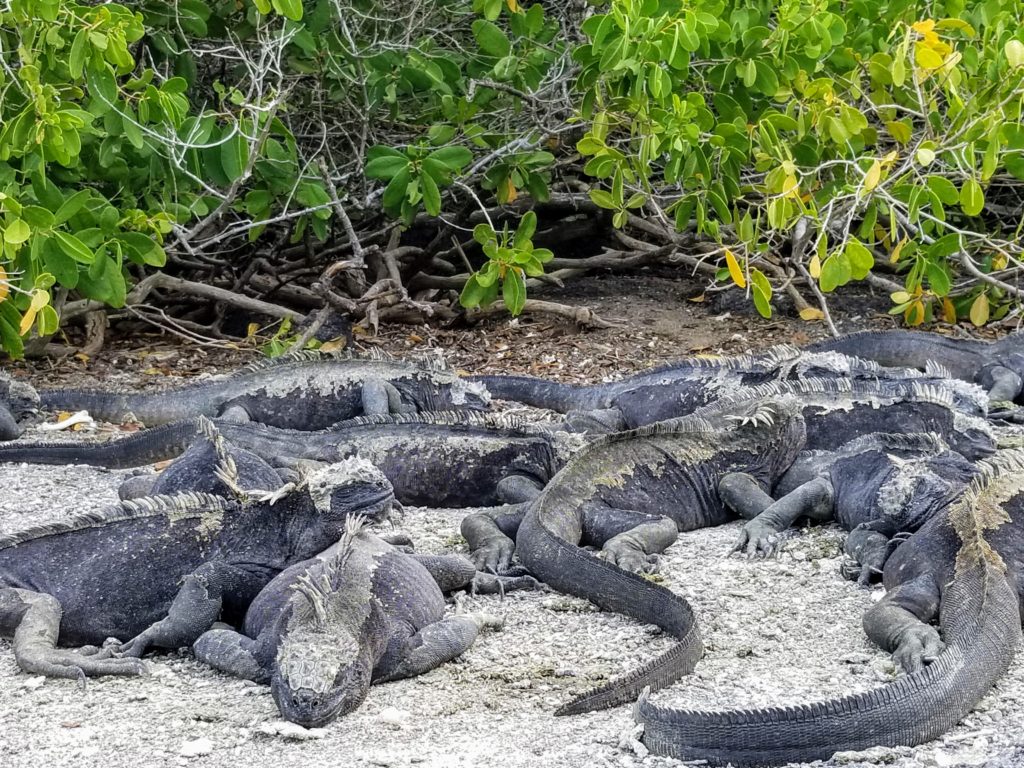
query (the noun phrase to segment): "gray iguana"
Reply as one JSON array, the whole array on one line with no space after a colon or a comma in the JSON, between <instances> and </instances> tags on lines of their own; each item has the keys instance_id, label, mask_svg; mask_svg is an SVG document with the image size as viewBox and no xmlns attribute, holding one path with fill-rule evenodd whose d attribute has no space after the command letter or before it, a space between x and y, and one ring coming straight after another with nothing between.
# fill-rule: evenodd
<instances>
[{"instance_id":1,"label":"gray iguana","mask_svg":"<svg viewBox=\"0 0 1024 768\"><path fill-rule=\"evenodd\" d=\"M469 379L486 386L493 397L521 402L566 413L571 424L588 431L617 431L684 416L739 390L775 382L826 378L877 381L884 379L932 382L937 378L933 372L924 373L908 368L897 370L887 369L873 362L830 352L815 354L780 345L760 353L718 358L695 357L629 376L622 380L591 385L575 385L522 376L476 376ZM983 404L978 415L985 415Z\"/></svg>"},{"instance_id":2,"label":"gray iguana","mask_svg":"<svg viewBox=\"0 0 1024 768\"><path fill-rule=\"evenodd\" d=\"M288 567L259 593L246 614L243 633L217 628L204 633L193 645L197 658L229 674L268 684L283 718L307 727L318 727L355 709L366 698L370 684L420 675L462 654L475 640L480 628L500 628L501 621L485 613L445 616L444 592L468 588L488 592L537 586L530 577L498 577L479 573L467 559L456 556L419 556L399 551L357 523L351 524L342 540L313 559Z\"/></svg>"},{"instance_id":3,"label":"gray iguana","mask_svg":"<svg viewBox=\"0 0 1024 768\"><path fill-rule=\"evenodd\" d=\"M870 638L892 654L908 673L884 687L845 697L790 707L712 712L677 709L655 703L646 693L640 697L633 714L643 726L642 741L652 753L680 759L706 761L709 765L764 766L825 759L836 751L861 750L875 746L916 745L939 736L963 718L1009 667L1021 638L1021 597L1024 593L1024 450L1003 451L978 464L981 476L961 499L925 524L894 552L884 567L885 598L865 614L864 626Z\"/></svg>"},{"instance_id":4,"label":"gray iguana","mask_svg":"<svg viewBox=\"0 0 1024 768\"><path fill-rule=\"evenodd\" d=\"M853 440L834 451L809 451L803 463L799 457L777 486L778 499L764 508L739 511L741 517L752 518L746 523L733 550L754 554L771 554L779 534L789 528L798 518L806 517L819 523L834 520L850 533L847 549L857 560L857 568L847 566L843 571L863 583L881 572L888 555L903 539L960 498L977 475L976 465L948 447L938 436L926 434L870 434Z\"/></svg>"},{"instance_id":5,"label":"gray iguana","mask_svg":"<svg viewBox=\"0 0 1024 768\"><path fill-rule=\"evenodd\" d=\"M0 441L13 440L23 433L25 423L34 420L39 411L40 401L38 393L31 385L14 379L7 372L0 372Z\"/></svg>"},{"instance_id":6,"label":"gray iguana","mask_svg":"<svg viewBox=\"0 0 1024 768\"><path fill-rule=\"evenodd\" d=\"M338 421L367 413L403 412L451 408L484 409L490 400L484 387L465 381L449 370L434 364L402 362L380 357L358 357L307 352L299 352L249 365L228 375L153 392L128 393L115 391L53 389L40 392L40 407L47 410L87 410L96 419L117 422L131 415L150 427L198 415L227 417L237 421L254 421L271 425L305 430L322 429Z\"/></svg>"},{"instance_id":7,"label":"gray iguana","mask_svg":"<svg viewBox=\"0 0 1024 768\"><path fill-rule=\"evenodd\" d=\"M875 361L884 366L925 369L932 365L940 367L959 379L980 384L988 393L993 403L1020 400L1024 381L1024 332L1012 333L993 343L969 339L954 339L932 333L896 329L880 331L865 331L817 342L806 347L811 352L833 351Z\"/></svg>"},{"instance_id":8,"label":"gray iguana","mask_svg":"<svg viewBox=\"0 0 1024 768\"><path fill-rule=\"evenodd\" d=\"M291 469L302 461L332 461L359 454L379 467L394 485L397 499L402 503L438 507L485 506L531 498L584 442L583 436L526 424L514 417L465 411L356 417L323 430L306 432L215 420L216 428L233 450L249 451L278 469ZM200 419L191 419L137 432L123 438L102 443L60 442L27 443L19 442L0 446L0 462L81 463L114 468L132 467L176 457L203 434ZM132 485L144 482L130 478Z\"/></svg>"},{"instance_id":9,"label":"gray iguana","mask_svg":"<svg viewBox=\"0 0 1024 768\"><path fill-rule=\"evenodd\" d=\"M657 625L680 641L667 653L620 679L584 694L559 709L555 714L573 714L613 706L632 699L645 686L663 687L690 671L703 652L699 632L690 605L681 597L633 572L648 570L654 553L664 551L682 531L720 524L733 517L724 498L732 493L722 478L738 476L753 480L762 492L773 486L801 449L805 434L798 403L791 397L744 404L720 414L716 424L692 416L597 439L582 450L551 481L538 498L528 505L515 534L515 552L529 573L555 589L591 600L599 607ZM472 515L463 520L462 529L477 568L502 570L511 559L512 520L499 521L485 515ZM596 556L581 548L587 543L601 549Z\"/></svg>"},{"instance_id":10,"label":"gray iguana","mask_svg":"<svg viewBox=\"0 0 1024 768\"><path fill-rule=\"evenodd\" d=\"M200 493L152 497L0 537L0 633L14 636L14 654L22 669L35 674L62 677L139 673L140 667L126 658L106 658L108 651L56 649L57 644L77 646L102 644L107 638L131 638L116 650L120 656L138 657L151 646L174 648L191 643L221 615L240 619L252 598L276 575L289 565L313 556L340 538L346 517L356 514L383 519L394 501L391 486L379 471L363 460L351 459L310 472L299 486L273 500L227 498Z\"/></svg>"}]
</instances>

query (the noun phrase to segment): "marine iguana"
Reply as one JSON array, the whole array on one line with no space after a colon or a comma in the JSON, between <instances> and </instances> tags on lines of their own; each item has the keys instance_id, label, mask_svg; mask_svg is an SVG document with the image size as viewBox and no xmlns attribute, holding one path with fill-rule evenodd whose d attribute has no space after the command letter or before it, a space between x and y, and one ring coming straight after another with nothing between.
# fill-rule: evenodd
<instances>
[{"instance_id":1,"label":"marine iguana","mask_svg":"<svg viewBox=\"0 0 1024 768\"><path fill-rule=\"evenodd\" d=\"M370 464L361 459L351 459L311 472L299 486L273 500L233 499L198 493L151 497L0 537L0 633L14 635L14 653L19 666L29 673L71 678L109 674L138 674L142 668L129 658L107 658L111 649L80 651L58 649L56 645L94 645L110 637L132 638L115 649L120 657L139 657L151 646L174 648L190 644L222 614L240 619L251 599L284 568L315 555L340 538L347 515L364 514L377 521L386 515L394 499L389 482Z\"/></svg>"},{"instance_id":2,"label":"marine iguana","mask_svg":"<svg viewBox=\"0 0 1024 768\"><path fill-rule=\"evenodd\" d=\"M962 499L932 519L896 550L885 565L884 581L889 593L865 615L864 628L873 640L891 653L908 673L883 688L799 706L711 712L678 709L653 703L646 692L638 701L633 714L645 729L641 739L652 753L687 760L703 760L712 765L763 766L824 759L840 750L860 750L875 746L915 745L936 738L963 718L1009 667L1021 637L1021 596L1024 592L1024 450L1003 451L979 463L980 475ZM937 618L938 630L929 624Z\"/></svg>"},{"instance_id":3,"label":"marine iguana","mask_svg":"<svg viewBox=\"0 0 1024 768\"><path fill-rule=\"evenodd\" d=\"M200 635L193 647L197 658L229 674L268 684L283 718L307 727L319 727L356 709L367 696L370 684L420 675L468 650L482 628L500 628L501 621L483 612L445 617L444 592L469 588L485 592L537 586L530 577L507 578L478 573L469 561L459 556L424 556L402 553L365 529L357 517L339 542L314 558L287 568L260 592L246 613L243 633L218 628Z\"/></svg>"},{"instance_id":4,"label":"marine iguana","mask_svg":"<svg viewBox=\"0 0 1024 768\"><path fill-rule=\"evenodd\" d=\"M35 389L27 383L16 380L5 372L0 372L0 441L12 440L20 436L24 430L24 423L33 420L38 413L40 402L39 396Z\"/></svg>"},{"instance_id":5,"label":"marine iguana","mask_svg":"<svg viewBox=\"0 0 1024 768\"><path fill-rule=\"evenodd\" d=\"M582 436L530 425L510 416L461 411L358 417L319 431L285 430L257 424L236 424L215 419L216 427L231 447L252 452L279 469L292 467L298 461L332 461L352 455L363 456L380 468L393 484L400 503L436 507L484 506L531 499L585 440ZM191 419L145 430L105 443L60 442L16 443L0 446L0 462L77 463L116 468L137 466L176 457L202 433L199 420Z\"/></svg>"},{"instance_id":6,"label":"marine iguana","mask_svg":"<svg viewBox=\"0 0 1024 768\"><path fill-rule=\"evenodd\" d=\"M836 338L826 339L807 346L807 350L813 352L834 351L875 361L884 366L910 367L924 370L930 366L939 366L952 376L965 381L978 383L986 390L992 402L1020 401L1024 380L1024 332L1012 333L995 342L987 342L970 339L954 339L932 333L894 329L878 331L863 331Z\"/></svg>"},{"instance_id":7,"label":"marine iguana","mask_svg":"<svg viewBox=\"0 0 1024 768\"><path fill-rule=\"evenodd\" d=\"M620 381L590 385L574 385L521 376L477 376L470 379L486 386L493 397L517 401L566 413L571 424L586 431L611 432L684 416L739 390L775 382L822 378L864 380L877 383L881 380L932 382L938 377L931 373L922 373L911 368L887 369L873 362L830 352L814 354L779 345L762 353L720 358L691 358L630 376ZM964 399L968 407L978 407L981 416L986 403L976 406L974 393L955 390L956 397Z\"/></svg>"},{"instance_id":8,"label":"marine iguana","mask_svg":"<svg viewBox=\"0 0 1024 768\"><path fill-rule=\"evenodd\" d=\"M834 451L814 451L807 454L807 466L790 468L801 476L795 483L784 476L778 485L780 498L762 510L742 510L741 517L751 517L751 511L758 513L744 527L732 551L755 555L770 554L780 533L786 530L801 516L818 522L835 521L853 534L856 544L849 552L859 554L856 576L861 583L867 583L872 574L880 574L887 556L904 537L893 539L899 534L910 534L961 497L977 474L975 465L949 448L938 436L929 434L883 434L866 435L853 440Z\"/></svg>"},{"instance_id":9,"label":"marine iguana","mask_svg":"<svg viewBox=\"0 0 1024 768\"><path fill-rule=\"evenodd\" d=\"M582 695L557 710L556 715L573 714L614 706L631 699L645 686L663 687L690 671L703 652L699 630L686 600L632 572L648 569L650 557L671 545L679 532L720 524L732 518L723 499L722 478L738 471L759 481L762 492L776 482L803 446L804 426L797 401L791 397L741 404L721 414L716 424L692 416L600 438L585 447L556 475L536 500L529 504L515 535L515 552L529 573L555 589L591 600L597 606L655 624L680 641L670 651L624 677ZM486 515L471 515L463 520L462 533L470 544L471 558L479 569L501 571L511 558L509 521L498 521ZM587 543L602 549L596 557L582 548Z\"/></svg>"},{"instance_id":10,"label":"marine iguana","mask_svg":"<svg viewBox=\"0 0 1024 768\"><path fill-rule=\"evenodd\" d=\"M464 380L445 368L426 362L400 362L379 356L357 357L303 351L252 364L225 376L153 392L124 393L96 390L43 390L40 394L40 407L49 410L88 410L95 419L117 422L131 415L149 427L199 415L226 417L238 421L254 421L280 427L307 430L322 429L336 422L363 414L431 410L447 408L484 409L490 400L484 387Z\"/></svg>"}]
</instances>

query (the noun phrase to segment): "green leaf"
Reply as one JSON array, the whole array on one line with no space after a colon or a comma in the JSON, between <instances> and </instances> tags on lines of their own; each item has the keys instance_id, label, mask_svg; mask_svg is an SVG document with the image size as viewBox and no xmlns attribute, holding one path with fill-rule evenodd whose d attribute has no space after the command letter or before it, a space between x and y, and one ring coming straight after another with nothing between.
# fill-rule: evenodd
<instances>
[{"instance_id":1,"label":"green leaf","mask_svg":"<svg viewBox=\"0 0 1024 768\"><path fill-rule=\"evenodd\" d=\"M439 190L436 182L432 176L428 173L424 173L419 176L422 189L424 206L427 213L433 216L439 215L441 208L441 199Z\"/></svg>"},{"instance_id":2,"label":"green leaf","mask_svg":"<svg viewBox=\"0 0 1024 768\"><path fill-rule=\"evenodd\" d=\"M95 97L95 105L92 109L96 115L102 115L109 111L116 102L117 98L117 87L114 75L109 65L104 63L98 68L91 67L87 70L86 79L90 93Z\"/></svg>"},{"instance_id":3,"label":"green leaf","mask_svg":"<svg viewBox=\"0 0 1024 768\"><path fill-rule=\"evenodd\" d=\"M229 180L233 182L240 179L249 161L249 145L246 139L240 132L236 131L231 137L221 144L220 151L220 158L222 167Z\"/></svg>"},{"instance_id":4,"label":"green leaf","mask_svg":"<svg viewBox=\"0 0 1024 768\"><path fill-rule=\"evenodd\" d=\"M71 47L68 63L71 76L76 80L82 76L85 59L85 47L87 36L87 30L83 28L76 35Z\"/></svg>"},{"instance_id":5,"label":"green leaf","mask_svg":"<svg viewBox=\"0 0 1024 768\"><path fill-rule=\"evenodd\" d=\"M497 58L508 56L511 50L511 44L502 30L493 23L484 19L478 19L472 23L473 34L480 48L484 53Z\"/></svg>"},{"instance_id":6,"label":"green leaf","mask_svg":"<svg viewBox=\"0 0 1024 768\"><path fill-rule=\"evenodd\" d=\"M593 189L589 191L589 196L593 203L599 207L610 210L617 210L619 207L615 202L612 196L608 191L599 189Z\"/></svg>"},{"instance_id":7,"label":"green leaf","mask_svg":"<svg viewBox=\"0 0 1024 768\"><path fill-rule=\"evenodd\" d=\"M751 272L751 292L754 304L757 310L764 318L770 318L772 314L772 310L770 302L772 295L772 288L766 276L759 270L755 268Z\"/></svg>"},{"instance_id":8,"label":"green leaf","mask_svg":"<svg viewBox=\"0 0 1024 768\"><path fill-rule=\"evenodd\" d=\"M396 212L406 195L409 186L412 180L411 172L409 168L405 168L393 177L385 189L382 199L383 206L390 212Z\"/></svg>"},{"instance_id":9,"label":"green leaf","mask_svg":"<svg viewBox=\"0 0 1024 768\"><path fill-rule=\"evenodd\" d=\"M376 179L388 180L392 179L401 171L408 168L410 164L409 158L404 155L397 156L384 156L376 158L368 162L365 167L365 174L367 178Z\"/></svg>"},{"instance_id":10,"label":"green leaf","mask_svg":"<svg viewBox=\"0 0 1024 768\"><path fill-rule=\"evenodd\" d=\"M470 276L460 294L460 305L467 308L475 307L480 305L482 299L486 293L486 288L479 283L476 274Z\"/></svg>"},{"instance_id":11,"label":"green leaf","mask_svg":"<svg viewBox=\"0 0 1024 768\"><path fill-rule=\"evenodd\" d=\"M959 194L953 182L942 176L930 175L927 179L927 184L929 188L939 199L943 204L948 205L956 204L959 199Z\"/></svg>"},{"instance_id":12,"label":"green leaf","mask_svg":"<svg viewBox=\"0 0 1024 768\"><path fill-rule=\"evenodd\" d=\"M56 277L60 284L68 288L75 288L78 282L79 270L78 263L64 252L55 239L47 238L43 248L43 263L47 271L51 273Z\"/></svg>"},{"instance_id":13,"label":"green leaf","mask_svg":"<svg viewBox=\"0 0 1024 768\"><path fill-rule=\"evenodd\" d=\"M449 146L436 149L428 155L427 159L438 161L454 172L461 171L472 159L472 153L467 148L459 146Z\"/></svg>"},{"instance_id":14,"label":"green leaf","mask_svg":"<svg viewBox=\"0 0 1024 768\"><path fill-rule=\"evenodd\" d=\"M931 262L926 263L925 271L932 290L937 296L946 296L949 292L951 285L950 277L947 271L940 266Z\"/></svg>"},{"instance_id":15,"label":"green leaf","mask_svg":"<svg viewBox=\"0 0 1024 768\"><path fill-rule=\"evenodd\" d=\"M28 223L19 218L14 220L8 224L4 231L3 236L4 242L11 245L19 245L27 240L31 235L31 229Z\"/></svg>"},{"instance_id":16,"label":"green leaf","mask_svg":"<svg viewBox=\"0 0 1024 768\"><path fill-rule=\"evenodd\" d=\"M822 291L827 293L832 291L837 287L845 284L849 281L851 274L851 269L848 260L844 259L841 254L834 254L825 260L821 267L821 273L819 279L819 285Z\"/></svg>"},{"instance_id":17,"label":"green leaf","mask_svg":"<svg viewBox=\"0 0 1024 768\"><path fill-rule=\"evenodd\" d=\"M55 222L54 214L45 208L38 206L30 205L24 207L21 214L22 217L32 228L45 230L51 228Z\"/></svg>"},{"instance_id":18,"label":"green leaf","mask_svg":"<svg viewBox=\"0 0 1024 768\"><path fill-rule=\"evenodd\" d=\"M961 208L966 215L971 216L976 216L983 210L985 203L984 194L979 183L972 178L964 182L960 191L960 202Z\"/></svg>"},{"instance_id":19,"label":"green leaf","mask_svg":"<svg viewBox=\"0 0 1024 768\"><path fill-rule=\"evenodd\" d=\"M68 233L58 230L53 233L60 248L65 254L81 264L92 264L95 260L95 253L90 249L77 237Z\"/></svg>"},{"instance_id":20,"label":"green leaf","mask_svg":"<svg viewBox=\"0 0 1024 768\"><path fill-rule=\"evenodd\" d=\"M77 213L86 203L93 192L89 189L82 189L67 198L56 212L54 218L54 226L58 226L68 220Z\"/></svg>"},{"instance_id":21,"label":"green leaf","mask_svg":"<svg viewBox=\"0 0 1024 768\"><path fill-rule=\"evenodd\" d=\"M519 248L524 248L534 235L537 225L537 217L535 212L531 210L525 213L519 223L513 242L514 247Z\"/></svg>"},{"instance_id":22,"label":"green leaf","mask_svg":"<svg viewBox=\"0 0 1024 768\"><path fill-rule=\"evenodd\" d=\"M503 283L502 290L503 299L506 306L513 316L518 316L521 312L525 304L526 294L525 280L522 272L517 269L509 269L506 273Z\"/></svg>"},{"instance_id":23,"label":"green leaf","mask_svg":"<svg viewBox=\"0 0 1024 768\"><path fill-rule=\"evenodd\" d=\"M489 224L482 223L475 226L473 232L473 239L482 246L490 240L495 240L496 236L493 229Z\"/></svg>"},{"instance_id":24,"label":"green leaf","mask_svg":"<svg viewBox=\"0 0 1024 768\"><path fill-rule=\"evenodd\" d=\"M851 276L855 279L864 279L870 271L874 264L873 255L865 246L855 239L851 239L847 244L845 250L845 254L849 263Z\"/></svg>"},{"instance_id":25,"label":"green leaf","mask_svg":"<svg viewBox=\"0 0 1024 768\"><path fill-rule=\"evenodd\" d=\"M271 4L278 13L293 21L298 21L302 19L303 13L303 8L301 0L271 0Z\"/></svg>"}]
</instances>

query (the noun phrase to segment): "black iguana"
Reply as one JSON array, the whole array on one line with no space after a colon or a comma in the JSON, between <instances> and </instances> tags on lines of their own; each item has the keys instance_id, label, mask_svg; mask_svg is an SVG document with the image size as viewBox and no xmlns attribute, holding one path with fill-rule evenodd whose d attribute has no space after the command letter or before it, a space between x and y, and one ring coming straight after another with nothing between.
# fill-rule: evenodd
<instances>
[{"instance_id":1,"label":"black iguana","mask_svg":"<svg viewBox=\"0 0 1024 768\"><path fill-rule=\"evenodd\" d=\"M237 424L215 419L216 428L231 447L251 452L278 468L291 468L300 461L332 461L352 455L360 455L378 466L395 487L396 496L401 503L439 507L486 506L531 498L585 441L581 436L527 424L514 417L465 411L358 417L319 431L284 430L257 424ZM132 467L176 457L202 433L200 419L190 419L143 431L103 443L60 442L36 443L18 442L0 446L0 462L81 463L114 468Z\"/></svg>"},{"instance_id":2,"label":"black iguana","mask_svg":"<svg viewBox=\"0 0 1024 768\"><path fill-rule=\"evenodd\" d=\"M277 574L290 565L315 555L340 538L346 517L357 513L381 520L394 502L391 486L379 471L363 460L351 459L310 472L299 486L273 500L232 499L200 493L152 497L0 537L0 633L14 636L14 654L21 668L31 673L60 677L139 673L140 667L127 658L106 658L107 652L92 648L87 652L58 649L57 645L101 644L108 638L132 638L116 652L137 658L151 645L174 648L191 643L222 614L240 619L250 601Z\"/></svg>"},{"instance_id":3,"label":"black iguana","mask_svg":"<svg viewBox=\"0 0 1024 768\"><path fill-rule=\"evenodd\" d=\"M117 422L131 415L150 427L198 415L224 416L237 421L249 420L281 427L308 430L325 428L338 421L367 413L402 412L451 408L484 409L490 400L484 387L462 379L449 370L433 363L397 361L380 356L360 357L326 354L306 351L254 363L228 375L153 392L122 392L107 390L41 390L40 407L47 410L87 410L96 419Z\"/></svg>"},{"instance_id":4,"label":"black iguana","mask_svg":"<svg viewBox=\"0 0 1024 768\"><path fill-rule=\"evenodd\" d=\"M940 367L959 379L980 384L988 393L993 402L1020 401L1024 381L1024 332L1011 333L994 343L968 339L954 339L934 333L894 329L881 331L865 331L817 342L806 347L811 352L834 351L878 362L882 365L904 368L909 367L923 370L931 366Z\"/></svg>"},{"instance_id":5,"label":"black iguana","mask_svg":"<svg viewBox=\"0 0 1024 768\"><path fill-rule=\"evenodd\" d=\"M258 594L246 614L243 633L222 629L209 630L193 644L197 658L229 674L268 684L283 718L307 727L318 727L357 708L367 695L371 684L419 675L463 653L475 640L480 628L500 628L501 621L483 612L445 617L444 592L469 588L484 592L537 586L530 577L499 577L479 573L467 559L456 556L425 556L403 553L360 526L357 518L340 542L312 559L286 569Z\"/></svg>"},{"instance_id":6,"label":"black iguana","mask_svg":"<svg viewBox=\"0 0 1024 768\"><path fill-rule=\"evenodd\" d=\"M470 379L486 386L493 397L518 401L566 413L571 424L583 430L605 432L636 427L686 415L737 391L774 382L816 379L866 380L877 385L885 380L935 383L941 377L907 368L896 370L883 368L876 363L830 352L814 354L781 345L761 353L719 358L692 358L629 376L619 381L589 385L574 385L521 376L477 376ZM977 393L953 389L959 405L973 408L982 416L987 401L977 405Z\"/></svg>"},{"instance_id":7,"label":"black iguana","mask_svg":"<svg viewBox=\"0 0 1024 768\"><path fill-rule=\"evenodd\" d=\"M763 509L738 510L741 517L753 518L745 525L733 550L751 555L771 554L779 535L801 517L823 522L834 520L852 534L848 549L857 559L856 578L865 584L873 574L880 574L888 555L900 541L961 497L977 474L976 465L949 448L939 436L927 434L870 434L855 439L835 450L809 452L803 462L800 457L777 487L778 500ZM788 479L790 473L799 474L798 480ZM848 565L845 570L851 576L855 573Z\"/></svg>"},{"instance_id":8,"label":"black iguana","mask_svg":"<svg viewBox=\"0 0 1024 768\"><path fill-rule=\"evenodd\" d=\"M702 652L700 634L689 604L676 594L631 572L648 570L651 557L673 543L679 532L719 524L733 518L723 499L722 478L735 475L753 480L762 493L776 482L802 448L804 427L798 404L792 397L743 404L720 414L716 423L690 417L599 438L580 451L552 480L537 499L529 504L515 535L515 552L529 573L555 589L588 599L603 609L618 612L659 626L680 641L670 651L623 678L583 695L558 710L555 714L572 714L613 706L632 699L645 685L665 686L691 670ZM485 515L469 515L461 526L477 568L502 570L511 559L511 520L497 520ZM596 557L581 547L592 543L601 550Z\"/></svg>"},{"instance_id":9,"label":"black iguana","mask_svg":"<svg viewBox=\"0 0 1024 768\"><path fill-rule=\"evenodd\" d=\"M962 499L931 520L897 549L885 565L884 581L889 593L865 615L864 626L871 639L893 654L908 673L885 687L835 699L790 707L712 712L677 709L654 703L645 692L636 704L635 717L643 726L642 742L655 754L716 765L765 766L825 759L836 751L861 750L875 746L915 745L938 737L964 717L1009 667L1021 638L1021 601L1024 585L1024 450L1003 451L979 463L980 476Z\"/></svg>"}]
</instances>

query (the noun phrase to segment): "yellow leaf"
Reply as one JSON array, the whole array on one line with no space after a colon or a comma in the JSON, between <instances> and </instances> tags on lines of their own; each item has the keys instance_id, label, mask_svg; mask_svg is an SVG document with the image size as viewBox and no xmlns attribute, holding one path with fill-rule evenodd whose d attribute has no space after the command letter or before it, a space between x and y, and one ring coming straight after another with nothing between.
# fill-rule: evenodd
<instances>
[{"instance_id":1,"label":"yellow leaf","mask_svg":"<svg viewBox=\"0 0 1024 768\"><path fill-rule=\"evenodd\" d=\"M957 319L955 307L948 297L943 297L942 304L942 312L944 321L951 324L955 324Z\"/></svg>"},{"instance_id":2,"label":"yellow leaf","mask_svg":"<svg viewBox=\"0 0 1024 768\"><path fill-rule=\"evenodd\" d=\"M1010 66L1014 68L1020 67L1024 67L1024 43L1016 39L1012 39L1007 41L1004 47L1004 52Z\"/></svg>"},{"instance_id":3,"label":"yellow leaf","mask_svg":"<svg viewBox=\"0 0 1024 768\"><path fill-rule=\"evenodd\" d=\"M743 272L736 258L730 250L726 248L725 253L725 257L728 270L733 281L738 287L742 289L746 287L746 280Z\"/></svg>"},{"instance_id":4,"label":"yellow leaf","mask_svg":"<svg viewBox=\"0 0 1024 768\"><path fill-rule=\"evenodd\" d=\"M513 13L521 13L521 8L516 0L506 0L506 3L509 9Z\"/></svg>"},{"instance_id":5,"label":"yellow leaf","mask_svg":"<svg viewBox=\"0 0 1024 768\"><path fill-rule=\"evenodd\" d=\"M813 307L806 307L798 312L802 320L809 321L820 320L824 319L824 313L820 309Z\"/></svg>"},{"instance_id":6,"label":"yellow leaf","mask_svg":"<svg viewBox=\"0 0 1024 768\"><path fill-rule=\"evenodd\" d=\"M10 287L6 270L0 265L0 303L9 295Z\"/></svg>"},{"instance_id":7,"label":"yellow leaf","mask_svg":"<svg viewBox=\"0 0 1024 768\"><path fill-rule=\"evenodd\" d=\"M793 175L787 175L784 180L781 191L783 195L790 195L796 197L799 195L798 190L798 183L796 177Z\"/></svg>"},{"instance_id":8,"label":"yellow leaf","mask_svg":"<svg viewBox=\"0 0 1024 768\"><path fill-rule=\"evenodd\" d=\"M1008 262L1008 258L1006 254L1000 251L992 260L992 269L995 271L1006 269Z\"/></svg>"},{"instance_id":9,"label":"yellow leaf","mask_svg":"<svg viewBox=\"0 0 1024 768\"><path fill-rule=\"evenodd\" d=\"M881 179L881 173L882 169L879 161L875 160L865 175L864 186L865 192L870 192L877 186Z\"/></svg>"},{"instance_id":10,"label":"yellow leaf","mask_svg":"<svg viewBox=\"0 0 1024 768\"><path fill-rule=\"evenodd\" d=\"M882 158L882 164L888 165L894 162L898 157L898 152L894 151L891 151Z\"/></svg>"},{"instance_id":11,"label":"yellow leaf","mask_svg":"<svg viewBox=\"0 0 1024 768\"><path fill-rule=\"evenodd\" d=\"M811 258L808 266L808 270L811 277L816 280L820 277L821 271L821 261L818 255L814 254Z\"/></svg>"},{"instance_id":12,"label":"yellow leaf","mask_svg":"<svg viewBox=\"0 0 1024 768\"><path fill-rule=\"evenodd\" d=\"M980 293L972 304L970 309L969 316L971 321L974 325L979 327L985 325L989 318L989 310L990 310L988 298L985 293Z\"/></svg>"},{"instance_id":13,"label":"yellow leaf","mask_svg":"<svg viewBox=\"0 0 1024 768\"><path fill-rule=\"evenodd\" d=\"M701 293L700 295L688 298L688 301L695 303L700 303L704 302L706 298L705 293Z\"/></svg>"},{"instance_id":14,"label":"yellow leaf","mask_svg":"<svg viewBox=\"0 0 1024 768\"><path fill-rule=\"evenodd\" d=\"M19 335L25 335L31 327L38 312L49 303L50 297L47 291L40 289L35 289L32 294L30 305L23 316L19 328Z\"/></svg>"},{"instance_id":15,"label":"yellow leaf","mask_svg":"<svg viewBox=\"0 0 1024 768\"><path fill-rule=\"evenodd\" d=\"M925 307L919 299L911 304L904 313L905 322L911 326L916 326L923 323L925 316Z\"/></svg>"},{"instance_id":16,"label":"yellow leaf","mask_svg":"<svg viewBox=\"0 0 1024 768\"><path fill-rule=\"evenodd\" d=\"M911 296L908 292L904 291L897 291L890 294L890 297L894 304L902 304L907 302L911 300Z\"/></svg>"},{"instance_id":17,"label":"yellow leaf","mask_svg":"<svg viewBox=\"0 0 1024 768\"><path fill-rule=\"evenodd\" d=\"M934 70L940 68L943 64L943 56L931 47L921 42L915 43L915 61L917 65L926 70Z\"/></svg>"},{"instance_id":18,"label":"yellow leaf","mask_svg":"<svg viewBox=\"0 0 1024 768\"><path fill-rule=\"evenodd\" d=\"M260 327L260 324L254 322L247 325L246 338L251 339L256 334Z\"/></svg>"},{"instance_id":19,"label":"yellow leaf","mask_svg":"<svg viewBox=\"0 0 1024 768\"><path fill-rule=\"evenodd\" d=\"M935 152L931 149L922 147L917 150L915 157L918 163L923 166L926 166L935 160Z\"/></svg>"},{"instance_id":20,"label":"yellow leaf","mask_svg":"<svg viewBox=\"0 0 1024 768\"><path fill-rule=\"evenodd\" d=\"M893 250L890 259L890 264L894 264L898 262L900 258L902 250L905 245L907 241L907 237L903 237Z\"/></svg>"},{"instance_id":21,"label":"yellow leaf","mask_svg":"<svg viewBox=\"0 0 1024 768\"><path fill-rule=\"evenodd\" d=\"M319 347L319 351L328 353L343 350L346 346L347 342L346 337L342 336L325 342Z\"/></svg>"},{"instance_id":22,"label":"yellow leaf","mask_svg":"<svg viewBox=\"0 0 1024 768\"><path fill-rule=\"evenodd\" d=\"M912 29L922 35L926 35L933 32L935 28L935 21L930 19L927 19L915 22L911 26Z\"/></svg>"},{"instance_id":23,"label":"yellow leaf","mask_svg":"<svg viewBox=\"0 0 1024 768\"><path fill-rule=\"evenodd\" d=\"M502 185L501 194L504 203L512 203L517 199L518 195L517 190L513 184L510 177L506 177Z\"/></svg>"}]
</instances>

